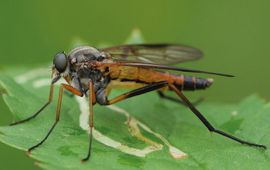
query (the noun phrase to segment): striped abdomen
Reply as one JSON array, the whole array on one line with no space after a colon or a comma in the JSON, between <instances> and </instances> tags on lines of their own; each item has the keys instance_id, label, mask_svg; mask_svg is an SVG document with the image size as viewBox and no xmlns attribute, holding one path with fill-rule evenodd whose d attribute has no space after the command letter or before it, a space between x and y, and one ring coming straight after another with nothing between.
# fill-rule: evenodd
<instances>
[{"instance_id":1,"label":"striped abdomen","mask_svg":"<svg viewBox=\"0 0 270 170\"><path fill-rule=\"evenodd\" d=\"M213 84L213 79L200 78L189 76L179 76L177 75L175 76L181 78L179 79L184 79L183 83L180 84L174 83L179 89L184 90L190 90L205 89L210 86L211 86L212 82Z\"/></svg>"}]
</instances>

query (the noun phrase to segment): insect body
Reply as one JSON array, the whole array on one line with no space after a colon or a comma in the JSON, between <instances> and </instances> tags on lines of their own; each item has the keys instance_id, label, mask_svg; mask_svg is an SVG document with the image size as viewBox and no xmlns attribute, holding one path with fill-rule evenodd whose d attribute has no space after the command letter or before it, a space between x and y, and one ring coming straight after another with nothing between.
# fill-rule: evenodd
<instances>
[{"instance_id":1,"label":"insect body","mask_svg":"<svg viewBox=\"0 0 270 170\"><path fill-rule=\"evenodd\" d=\"M102 53L91 47L80 47L73 50L68 56L68 63L70 63L69 68L65 71L69 72L67 74L63 73L67 80L72 80L69 84L87 95L87 92L89 92L89 80L93 81L94 89L97 99L98 104L107 104L107 98L106 100L107 95L106 91L109 85L110 88L110 83L114 84L115 81L117 81L119 86L123 86L129 82L134 82L134 85L130 88L134 88L134 86L138 86L156 83L164 81L174 84L178 88L182 90L189 90L204 89L208 87L212 84L213 80L211 79L205 79L181 75L176 75L155 70L152 68L132 66L128 66L126 61L125 63L119 62L114 62L112 57L108 54ZM129 64L141 64L133 62ZM57 55L63 55L62 53Z\"/></svg>"},{"instance_id":2,"label":"insect body","mask_svg":"<svg viewBox=\"0 0 270 170\"><path fill-rule=\"evenodd\" d=\"M101 105L110 105L132 97L153 91L157 91L161 97L180 102L187 106L201 121L210 131L221 135L246 145L254 146L266 149L266 146L248 142L228 134L213 127L209 121L205 118L183 94L182 91L204 89L208 87L213 83L213 79L200 78L196 77L188 76L181 74L173 74L165 71L171 70L185 72L212 74L222 76L232 77L232 75L176 67L168 65L181 62L198 59L202 56L202 53L197 49L182 45L164 44L144 44L140 45L125 45L101 49L99 50L95 48L87 46L80 47L73 50L67 55L63 52L56 54L53 61L52 74L52 80L48 102L37 112L26 119L10 124L14 125L25 122L34 118L51 103L53 97L54 85L62 76L66 80L67 84L61 84L58 97L58 102L56 110L56 118L55 122L43 140L29 149L29 152L42 144L46 140L53 130L59 120L61 108L63 91L67 90L78 96L86 96L89 100L89 148L87 156L82 160L85 161L89 159L91 152L93 120L93 106L97 103ZM112 99L108 98L110 91L116 88L128 88L132 90ZM178 95L179 99L174 98L167 96L162 92L166 90L173 91Z\"/></svg>"}]
</instances>

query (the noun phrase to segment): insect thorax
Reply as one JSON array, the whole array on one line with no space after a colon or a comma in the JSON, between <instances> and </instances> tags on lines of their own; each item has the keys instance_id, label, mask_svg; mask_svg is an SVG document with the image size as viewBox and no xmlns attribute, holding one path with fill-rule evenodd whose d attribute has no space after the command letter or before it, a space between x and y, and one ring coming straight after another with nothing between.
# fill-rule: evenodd
<instances>
[{"instance_id":1,"label":"insect thorax","mask_svg":"<svg viewBox=\"0 0 270 170\"><path fill-rule=\"evenodd\" d=\"M108 76L104 76L104 73L97 69L93 68L91 68L91 62L94 62L102 60L104 58L103 54L96 49L92 47L84 46L85 47L74 48L76 49L72 50L68 56L70 65L70 71L72 83L71 85L77 89L78 89L87 95L88 95L89 91L89 82L92 81L94 85L94 90L96 94L96 98L98 103L102 104L106 103L107 100L105 94L105 89L110 81L110 79Z\"/></svg>"}]
</instances>

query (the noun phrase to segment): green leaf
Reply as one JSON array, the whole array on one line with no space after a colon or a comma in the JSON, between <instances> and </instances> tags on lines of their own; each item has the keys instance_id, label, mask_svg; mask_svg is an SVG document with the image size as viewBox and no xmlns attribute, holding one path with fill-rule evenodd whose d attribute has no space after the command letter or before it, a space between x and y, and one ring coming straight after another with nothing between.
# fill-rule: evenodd
<instances>
[{"instance_id":1,"label":"green leaf","mask_svg":"<svg viewBox=\"0 0 270 170\"><path fill-rule=\"evenodd\" d=\"M270 169L269 150L264 151L251 147L243 145L218 135L210 133L192 113L189 109L181 105L159 98L157 94L151 93L129 99L111 107L100 106L96 105L94 111L95 132L92 148L92 156L88 162L83 163L79 162L87 153L88 146L87 121L87 101L75 97L65 93L63 99L60 122L45 143L31 153L30 157L37 160L39 166L45 169L142 169L152 170L167 169L173 170L178 169L246 169ZM245 140L270 146L270 104L263 101L257 96L251 96L236 105L221 103L201 103L197 107L208 119L216 127ZM14 116L15 120L20 120L29 116L39 109L47 101L50 79L49 68L40 68L26 71L16 68L6 74L0 73L0 92ZM15 126L0 127L0 141L11 146L25 151L30 147L38 143L47 133L54 121L58 88L56 88L53 103L34 119L26 123ZM143 41L141 35L137 34L137 41ZM112 95L119 95L122 91L114 91ZM176 153L170 153L173 148Z\"/></svg>"},{"instance_id":2,"label":"green leaf","mask_svg":"<svg viewBox=\"0 0 270 170\"><path fill-rule=\"evenodd\" d=\"M91 160L83 164L79 161L86 155L88 144L88 139L86 131L81 128L79 124L80 109L76 100L67 94L64 97L62 110L61 121L47 141L40 147L32 152L30 156L37 160L39 165L46 169L84 169L88 168L97 169L102 169L114 167L116 169L162 169L166 168L173 169L220 169L221 166L225 169L268 169L270 163L268 158L269 154L268 149L264 152L258 149L242 145L215 134L210 134L188 109L180 105L159 99L156 94L150 93L119 103L117 106L129 112L130 116L134 117L138 121L142 122L154 132L161 135L173 146L180 149L189 155L185 158L181 159L176 159L171 156L168 150L168 146L158 137L157 137L140 126L140 130L143 135L155 143L164 146L161 150L154 151L144 157L137 156L125 153L117 148L108 146L96 140L94 140ZM270 120L270 104L265 104L261 99L256 96L251 96L238 105L203 103L198 106L199 110L206 115L215 126L229 132L234 135L253 142L269 145L270 141L270 128L269 124ZM48 86L45 85L49 79L43 74L38 75L29 79L30 75L38 71L35 70L30 72L16 77L15 80L8 76L1 74L0 79L1 92L6 103L11 110L17 120L25 118L33 113L47 100ZM1 133L0 138L2 142L19 149L25 150L40 141L48 131L54 120L55 104L55 99L53 104L46 109L42 114L32 121L16 126L8 126L0 128ZM95 129L105 136L126 146L138 149L142 149L150 144L132 136L126 123L126 117L109 108L102 106L95 106ZM116 92L115 95L121 92Z\"/></svg>"}]
</instances>

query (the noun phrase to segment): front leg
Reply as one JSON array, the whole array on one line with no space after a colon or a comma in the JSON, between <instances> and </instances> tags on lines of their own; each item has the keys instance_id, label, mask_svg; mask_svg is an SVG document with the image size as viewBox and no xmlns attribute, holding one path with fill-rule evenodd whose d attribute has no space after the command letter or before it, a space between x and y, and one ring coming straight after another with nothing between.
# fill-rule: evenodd
<instances>
[{"instance_id":1,"label":"front leg","mask_svg":"<svg viewBox=\"0 0 270 170\"><path fill-rule=\"evenodd\" d=\"M38 111L27 118L24 119L10 124L10 126L12 126L26 122L31 120L38 116L52 101L53 97L54 88L54 84L51 84L50 86L50 90L48 100Z\"/></svg>"},{"instance_id":2,"label":"front leg","mask_svg":"<svg viewBox=\"0 0 270 170\"><path fill-rule=\"evenodd\" d=\"M62 101L62 98L64 89L65 89L69 91L78 96L82 97L84 95L81 92L69 85L65 84L61 84L59 91L57 106L56 110L56 114L55 121L54 123L45 137L37 144L28 149L28 152L30 152L34 149L38 147L44 143L51 133L59 121L60 117Z\"/></svg>"}]
</instances>

